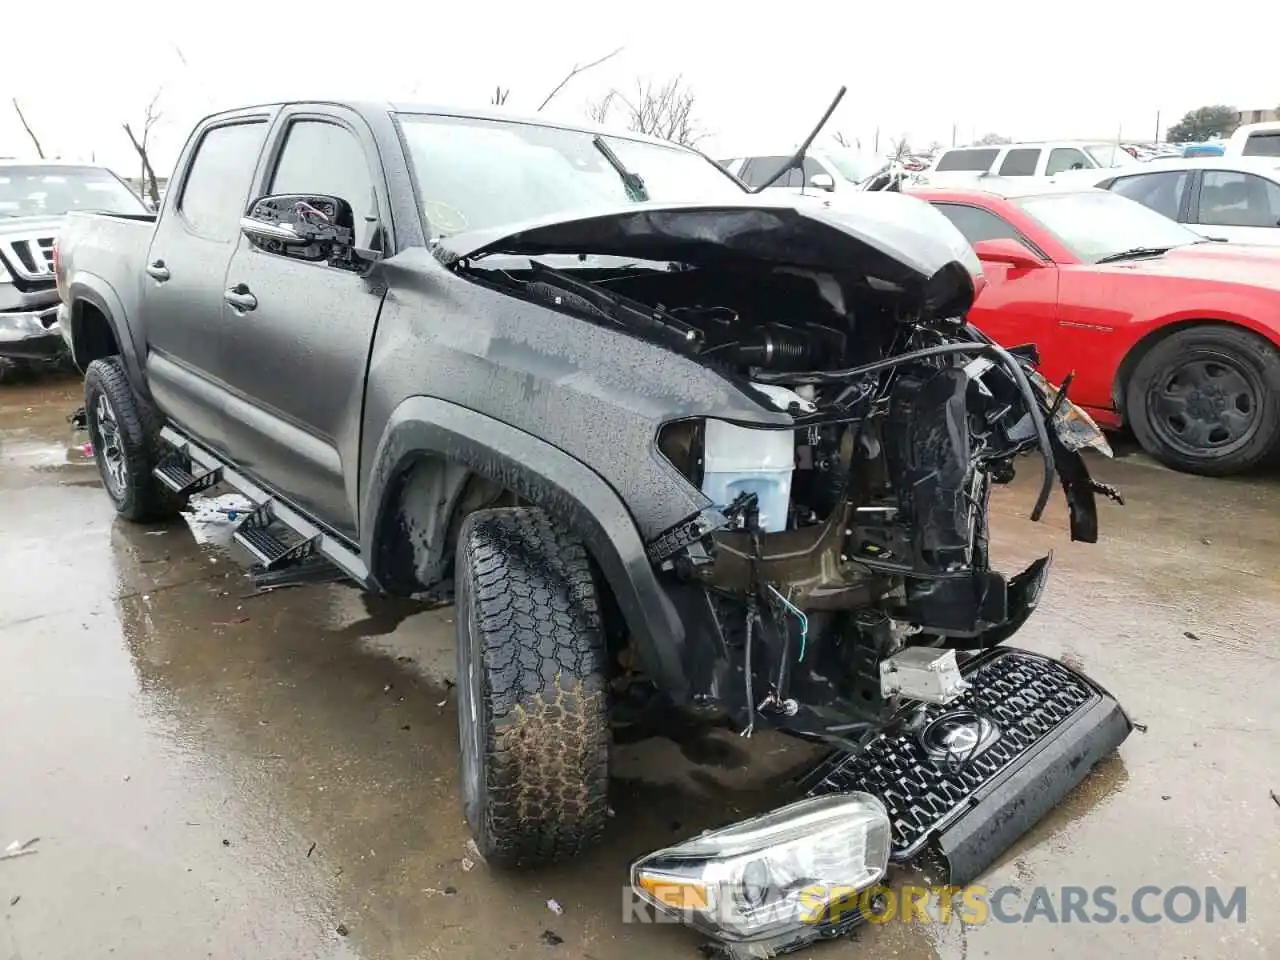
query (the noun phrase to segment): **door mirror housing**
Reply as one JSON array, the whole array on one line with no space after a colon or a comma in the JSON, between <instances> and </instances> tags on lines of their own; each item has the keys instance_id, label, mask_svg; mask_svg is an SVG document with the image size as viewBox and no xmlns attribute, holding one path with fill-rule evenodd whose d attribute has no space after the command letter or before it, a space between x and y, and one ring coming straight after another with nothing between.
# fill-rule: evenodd
<instances>
[{"instance_id":1,"label":"door mirror housing","mask_svg":"<svg viewBox=\"0 0 1280 960\"><path fill-rule=\"evenodd\" d=\"M1012 238L999 238L978 241L972 246L980 261L1005 264L1014 268L1025 269L1043 266L1043 261L1019 240Z\"/></svg>"},{"instance_id":2,"label":"door mirror housing","mask_svg":"<svg viewBox=\"0 0 1280 960\"><path fill-rule=\"evenodd\" d=\"M810 178L809 182L812 187L828 191L834 191L835 187L835 183L833 178L830 174L824 173L815 173Z\"/></svg>"},{"instance_id":3,"label":"door mirror housing","mask_svg":"<svg viewBox=\"0 0 1280 960\"><path fill-rule=\"evenodd\" d=\"M254 201L240 223L241 231L255 247L268 252L308 261L332 261L352 263L358 260L378 259L374 251L357 250L354 246L354 217L351 204L343 198L325 195L284 194L264 196Z\"/></svg>"}]
</instances>

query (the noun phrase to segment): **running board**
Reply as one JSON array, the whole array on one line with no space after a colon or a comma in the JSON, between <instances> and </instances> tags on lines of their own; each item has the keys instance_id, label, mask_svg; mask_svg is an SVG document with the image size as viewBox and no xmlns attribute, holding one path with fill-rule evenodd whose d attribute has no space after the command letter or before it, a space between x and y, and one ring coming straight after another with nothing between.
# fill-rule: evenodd
<instances>
[{"instance_id":1,"label":"running board","mask_svg":"<svg viewBox=\"0 0 1280 960\"><path fill-rule=\"evenodd\" d=\"M168 425L161 430L160 440L172 449L153 473L169 489L184 495L225 483L250 501L253 505L232 536L255 560L263 573L277 574L275 586L284 585L289 570L294 566L313 568L316 559L322 557L358 583L366 583L369 575L367 566L347 542L313 523L297 511L221 460L217 455L184 436ZM314 578L314 570L306 574Z\"/></svg>"},{"instance_id":2,"label":"running board","mask_svg":"<svg viewBox=\"0 0 1280 960\"><path fill-rule=\"evenodd\" d=\"M800 783L807 796L860 789L880 797L889 813L892 833L891 860L897 864L913 861L928 849L944 857L952 884L963 885L975 879L1086 777L1093 766L1120 746L1133 727L1117 701L1092 681L1059 662L1018 648L997 648L969 658L960 669L969 689L957 700L944 706L911 701L862 751L833 753Z\"/></svg>"}]
</instances>

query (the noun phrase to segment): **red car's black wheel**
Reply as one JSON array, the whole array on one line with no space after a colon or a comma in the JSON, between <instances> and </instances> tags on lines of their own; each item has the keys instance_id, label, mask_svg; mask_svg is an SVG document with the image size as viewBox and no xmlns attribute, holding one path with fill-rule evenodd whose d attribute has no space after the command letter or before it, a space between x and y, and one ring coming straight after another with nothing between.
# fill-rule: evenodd
<instances>
[{"instance_id":1,"label":"red car's black wheel","mask_svg":"<svg viewBox=\"0 0 1280 960\"><path fill-rule=\"evenodd\" d=\"M1239 328L1209 325L1186 328L1163 339L1140 359L1128 384L1126 414L1137 439L1148 452L1174 469L1205 475L1225 475L1243 471L1267 459L1280 445L1280 351L1257 335Z\"/></svg>"}]
</instances>

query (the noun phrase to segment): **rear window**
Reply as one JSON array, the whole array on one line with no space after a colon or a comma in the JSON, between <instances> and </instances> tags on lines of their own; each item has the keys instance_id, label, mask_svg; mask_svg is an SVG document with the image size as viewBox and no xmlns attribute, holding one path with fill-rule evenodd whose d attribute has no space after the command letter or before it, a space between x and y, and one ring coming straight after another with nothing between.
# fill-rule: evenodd
<instances>
[{"instance_id":1,"label":"rear window","mask_svg":"<svg viewBox=\"0 0 1280 960\"><path fill-rule=\"evenodd\" d=\"M984 148L980 149L969 149L951 150L944 153L934 169L939 172L954 171L968 171L985 172L989 170L999 153L999 148Z\"/></svg>"},{"instance_id":2,"label":"rear window","mask_svg":"<svg viewBox=\"0 0 1280 960\"><path fill-rule=\"evenodd\" d=\"M1247 139L1242 150L1243 155L1250 156L1257 156L1280 157L1280 130L1250 134Z\"/></svg>"},{"instance_id":3,"label":"rear window","mask_svg":"<svg viewBox=\"0 0 1280 960\"><path fill-rule=\"evenodd\" d=\"M1040 148L1019 148L1009 150L1000 167L999 172L1000 176L1034 176L1040 154Z\"/></svg>"}]
</instances>

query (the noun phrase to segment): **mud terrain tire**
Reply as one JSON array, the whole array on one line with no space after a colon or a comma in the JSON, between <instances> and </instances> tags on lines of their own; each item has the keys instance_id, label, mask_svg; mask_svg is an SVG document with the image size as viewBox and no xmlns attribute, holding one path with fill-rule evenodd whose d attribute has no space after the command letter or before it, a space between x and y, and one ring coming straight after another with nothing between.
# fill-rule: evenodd
<instances>
[{"instance_id":1,"label":"mud terrain tire","mask_svg":"<svg viewBox=\"0 0 1280 960\"><path fill-rule=\"evenodd\" d=\"M1146 451L1170 468L1207 476L1223 476L1242 472L1270 458L1280 447L1280 351L1261 337L1244 329L1222 325L1199 325L1180 330L1159 341L1139 360L1127 385L1126 414L1135 436Z\"/></svg>"},{"instance_id":2,"label":"mud terrain tire","mask_svg":"<svg viewBox=\"0 0 1280 960\"><path fill-rule=\"evenodd\" d=\"M135 394L118 359L111 357L90 362L85 375L84 392L88 432L104 487L120 516L135 522L152 522L170 519L178 513L183 503L151 475L162 453L159 438L161 418L158 412Z\"/></svg>"},{"instance_id":3,"label":"mud terrain tire","mask_svg":"<svg viewBox=\"0 0 1280 960\"><path fill-rule=\"evenodd\" d=\"M540 509L505 508L477 511L466 518L460 530L456 567L457 680L464 808L469 827L483 857L499 866L531 866L563 860L581 853L602 835L607 817L609 733L606 688L606 649L596 586L586 550L578 539L558 529Z\"/></svg>"}]
</instances>

